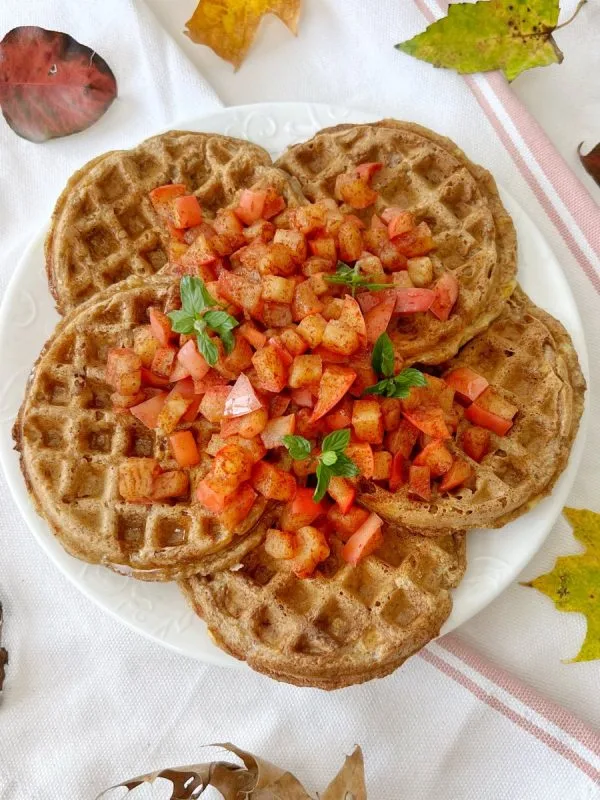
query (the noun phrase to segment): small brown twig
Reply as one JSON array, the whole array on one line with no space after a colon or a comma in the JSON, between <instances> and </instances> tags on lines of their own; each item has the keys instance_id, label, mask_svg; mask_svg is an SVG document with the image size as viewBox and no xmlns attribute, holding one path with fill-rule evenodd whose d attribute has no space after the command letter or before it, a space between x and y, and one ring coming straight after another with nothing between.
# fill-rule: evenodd
<instances>
[{"instance_id":1,"label":"small brown twig","mask_svg":"<svg viewBox=\"0 0 600 800\"><path fill-rule=\"evenodd\" d=\"M8 652L4 648L0 646L0 693L2 689L5 676L5 666L8 662ZM3 614L2 605L0 602L0 643L1 645L2 632L3 618Z\"/></svg>"}]
</instances>

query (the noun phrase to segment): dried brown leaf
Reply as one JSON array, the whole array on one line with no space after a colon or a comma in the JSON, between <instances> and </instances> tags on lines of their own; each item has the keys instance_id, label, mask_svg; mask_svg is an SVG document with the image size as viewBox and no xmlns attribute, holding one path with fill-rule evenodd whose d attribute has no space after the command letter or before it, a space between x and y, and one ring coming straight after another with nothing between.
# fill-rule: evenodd
<instances>
[{"instance_id":1,"label":"dried brown leaf","mask_svg":"<svg viewBox=\"0 0 600 800\"><path fill-rule=\"evenodd\" d=\"M133 778L110 787L100 794L96 800L106 797L108 793L117 788L123 787L130 791L145 783L152 784L159 778L164 778L172 783L172 792L170 800L189 800L200 797L208 787L217 788L225 800L239 800L248 796L255 778L249 771L238 765L222 762L212 762L210 763L164 769Z\"/></svg>"},{"instance_id":2,"label":"dried brown leaf","mask_svg":"<svg viewBox=\"0 0 600 800\"><path fill-rule=\"evenodd\" d=\"M146 774L111 787L99 795L96 800L106 797L107 793L117 788L125 788L130 791L145 783L152 783L159 778L169 780L173 786L170 800L190 800L200 797L208 787L216 788L226 800L312 800L310 795L292 774L229 743L211 746L221 747L237 756L244 763L243 767L225 762L218 762L166 769ZM351 756L347 757L343 767L322 796L322 800L366 800L362 751L357 747Z\"/></svg>"},{"instance_id":3,"label":"dried brown leaf","mask_svg":"<svg viewBox=\"0 0 600 800\"><path fill-rule=\"evenodd\" d=\"M593 149L589 151L586 155L582 154L581 150L583 143L581 143L578 148L578 153L582 164L588 173L600 187L600 143L596 145Z\"/></svg>"},{"instance_id":4,"label":"dried brown leaf","mask_svg":"<svg viewBox=\"0 0 600 800\"><path fill-rule=\"evenodd\" d=\"M351 755L346 757L344 764L338 774L330 784L322 796L321 800L367 800L366 788L364 770L364 761L361 748L357 746Z\"/></svg>"},{"instance_id":5,"label":"dried brown leaf","mask_svg":"<svg viewBox=\"0 0 600 800\"><path fill-rule=\"evenodd\" d=\"M0 690L1 692L2 690L5 677L5 666L8 662L8 652L4 648L0 646ZM3 610L1 602L0 604L0 645L2 640L3 614Z\"/></svg>"}]
</instances>

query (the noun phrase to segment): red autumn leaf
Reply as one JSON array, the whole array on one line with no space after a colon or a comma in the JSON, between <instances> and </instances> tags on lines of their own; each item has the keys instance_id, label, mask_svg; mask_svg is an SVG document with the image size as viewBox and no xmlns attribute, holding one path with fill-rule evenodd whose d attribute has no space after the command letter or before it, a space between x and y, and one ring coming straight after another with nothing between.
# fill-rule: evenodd
<instances>
[{"instance_id":1,"label":"red autumn leaf","mask_svg":"<svg viewBox=\"0 0 600 800\"><path fill-rule=\"evenodd\" d=\"M109 66L96 52L78 42L67 34L31 26L23 26L9 31L0 43L0 104L4 117L12 129L20 136L31 141L40 142L85 130L103 115L117 94L116 80Z\"/></svg>"},{"instance_id":2,"label":"red autumn leaf","mask_svg":"<svg viewBox=\"0 0 600 800\"><path fill-rule=\"evenodd\" d=\"M578 148L580 160L586 170L600 187L600 143L595 146L588 154L583 155L581 151L582 146L582 142Z\"/></svg>"}]
</instances>

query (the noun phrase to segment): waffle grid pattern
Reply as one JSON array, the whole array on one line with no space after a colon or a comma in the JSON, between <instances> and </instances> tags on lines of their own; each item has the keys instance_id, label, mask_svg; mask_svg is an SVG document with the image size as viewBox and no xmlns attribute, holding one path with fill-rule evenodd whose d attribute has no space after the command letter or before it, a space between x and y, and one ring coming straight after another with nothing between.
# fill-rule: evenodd
<instances>
[{"instance_id":1,"label":"waffle grid pattern","mask_svg":"<svg viewBox=\"0 0 600 800\"><path fill-rule=\"evenodd\" d=\"M447 271L453 271L460 283L459 301L449 320L443 323L429 314L410 315L399 321L393 335L394 343L406 362L439 363L455 354L459 346L484 327L499 313L510 291L516 268L516 240L511 221L500 203L495 185L489 173L473 164L452 143L414 124L385 122L376 125L342 126L320 132L310 141L291 147L276 164L297 177L304 193L311 201L333 196L336 177L355 164L372 161L384 162L384 167L373 179L372 186L380 194L374 210L378 212L389 206L398 206L413 211L418 221L426 221L432 230L437 249L431 254L435 279ZM374 209L370 208L358 213L368 223Z\"/></svg>"},{"instance_id":2,"label":"waffle grid pattern","mask_svg":"<svg viewBox=\"0 0 600 800\"><path fill-rule=\"evenodd\" d=\"M433 541L388 528L382 548L354 568L342 561L339 555L340 543L333 539L333 555L318 568L313 580L299 580L280 562L273 562L261 546L245 557L241 570L223 572L206 578L195 577L182 584L183 591L207 624L220 645L239 658L246 659L253 668L288 682L331 689L388 674L437 633L452 609L448 589L459 584L465 569L464 534Z\"/></svg>"},{"instance_id":3,"label":"waffle grid pattern","mask_svg":"<svg viewBox=\"0 0 600 800\"><path fill-rule=\"evenodd\" d=\"M190 472L191 495L173 504L162 503L145 506L122 501L118 489L118 467L127 456L156 457L164 470L177 468L164 437L140 424L130 413L118 414L112 409L109 386L104 383L104 367L109 347L131 345L133 328L146 321L147 308L163 300L171 284L162 282L149 285L130 286L117 293L111 292L80 309L79 313L66 319L38 362L27 400L16 428L26 475L38 503L65 547L72 553L93 562L104 563L123 572L155 580L172 579L233 564L261 539L262 531L252 531L266 505L258 500L239 535L226 532L213 517L191 502L193 488L209 469L208 456ZM201 453L215 429L201 419L185 426L193 430Z\"/></svg>"},{"instance_id":4,"label":"waffle grid pattern","mask_svg":"<svg viewBox=\"0 0 600 800\"><path fill-rule=\"evenodd\" d=\"M549 492L565 466L581 417L585 384L570 338L561 324L532 304L519 287L509 301L504 312L491 326L463 348L457 358L441 369L449 371L460 366L468 366L484 376L499 394L519 407L513 427L504 438L491 434L490 451L479 464L471 459L453 442L449 445L452 450L470 463L475 473L475 487L465 487L452 494L434 496L430 504L408 497L405 487L393 494L366 481L362 483L361 503L391 520L399 522L426 535L443 535L447 529L482 527L499 527L530 508ZM463 421L459 424L458 439L464 426L469 424Z\"/></svg>"},{"instance_id":5,"label":"waffle grid pattern","mask_svg":"<svg viewBox=\"0 0 600 800\"><path fill-rule=\"evenodd\" d=\"M196 133L172 132L147 140L131 151L115 151L93 161L74 176L58 201L46 247L47 266L51 288L60 310L64 312L88 299L95 293L132 275L147 277L163 270L167 264L167 231L159 221L148 196L151 189L168 182L183 183L197 196L208 216L231 203L240 189L254 184L261 177L261 168L269 167L271 160L267 152L254 144L222 136Z\"/></svg>"}]
</instances>

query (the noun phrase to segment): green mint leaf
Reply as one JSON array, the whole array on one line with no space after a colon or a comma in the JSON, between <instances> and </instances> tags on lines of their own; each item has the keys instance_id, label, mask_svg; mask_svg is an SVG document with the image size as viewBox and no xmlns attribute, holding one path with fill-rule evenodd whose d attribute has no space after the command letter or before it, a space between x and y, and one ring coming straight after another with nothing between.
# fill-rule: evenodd
<instances>
[{"instance_id":1,"label":"green mint leaf","mask_svg":"<svg viewBox=\"0 0 600 800\"><path fill-rule=\"evenodd\" d=\"M235 346L235 339L231 332L236 327L239 325L238 321L232 316L226 312L221 310L210 310L205 312L202 318L203 323L219 335L223 343L226 353L230 354L233 350Z\"/></svg>"},{"instance_id":2,"label":"green mint leaf","mask_svg":"<svg viewBox=\"0 0 600 800\"><path fill-rule=\"evenodd\" d=\"M396 398L403 399L409 396L410 390L413 386L418 387L426 386L426 379L422 372L414 368L407 368L397 375L380 381L373 386L369 387L363 391L363 395L375 394L391 398Z\"/></svg>"},{"instance_id":3,"label":"green mint leaf","mask_svg":"<svg viewBox=\"0 0 600 800\"><path fill-rule=\"evenodd\" d=\"M410 367L401 371L394 379L397 386L401 387L405 387L409 390L412 386L419 387L423 387L427 385L427 382L424 374L420 370Z\"/></svg>"},{"instance_id":4,"label":"green mint leaf","mask_svg":"<svg viewBox=\"0 0 600 800\"><path fill-rule=\"evenodd\" d=\"M335 451L331 450L326 450L322 455L320 461L325 465L331 467L336 464L338 459L338 455Z\"/></svg>"},{"instance_id":5,"label":"green mint leaf","mask_svg":"<svg viewBox=\"0 0 600 800\"><path fill-rule=\"evenodd\" d=\"M334 431L325 437L322 442L322 450L323 454L328 451L342 452L348 446L350 439L350 429L343 429Z\"/></svg>"},{"instance_id":6,"label":"green mint leaf","mask_svg":"<svg viewBox=\"0 0 600 800\"><path fill-rule=\"evenodd\" d=\"M185 334L194 332L194 324L195 316L182 309L169 312L167 315L171 321L172 329L176 332Z\"/></svg>"},{"instance_id":7,"label":"green mint leaf","mask_svg":"<svg viewBox=\"0 0 600 800\"><path fill-rule=\"evenodd\" d=\"M331 470L334 475L342 477L354 477L360 474L360 471L358 467L349 457L342 453L338 454L336 463L331 466Z\"/></svg>"},{"instance_id":8,"label":"green mint leaf","mask_svg":"<svg viewBox=\"0 0 600 800\"><path fill-rule=\"evenodd\" d=\"M352 291L352 296L355 296L356 289L361 288L373 291L391 288L389 284L381 284L369 281L369 279L360 275L358 264L353 268L339 260L335 275L326 275L326 280L330 283L348 286Z\"/></svg>"},{"instance_id":9,"label":"green mint leaf","mask_svg":"<svg viewBox=\"0 0 600 800\"><path fill-rule=\"evenodd\" d=\"M235 347L235 338L230 329L219 328L216 332L219 336L224 346L225 351L227 355L231 354Z\"/></svg>"},{"instance_id":10,"label":"green mint leaf","mask_svg":"<svg viewBox=\"0 0 600 800\"><path fill-rule=\"evenodd\" d=\"M319 461L316 468L317 484L315 491L313 495L313 500L316 502L320 502L325 495L332 473L330 467Z\"/></svg>"},{"instance_id":11,"label":"green mint leaf","mask_svg":"<svg viewBox=\"0 0 600 800\"><path fill-rule=\"evenodd\" d=\"M377 374L387 378L393 375L394 369L394 351L392 342L388 334L384 332L378 338L373 348L371 363Z\"/></svg>"},{"instance_id":12,"label":"green mint leaf","mask_svg":"<svg viewBox=\"0 0 600 800\"><path fill-rule=\"evenodd\" d=\"M193 326L193 329L199 334L203 334L206 330L206 324L204 321L203 317L195 319Z\"/></svg>"},{"instance_id":13,"label":"green mint leaf","mask_svg":"<svg viewBox=\"0 0 600 800\"><path fill-rule=\"evenodd\" d=\"M202 280L194 276L184 276L180 282L180 292L183 309L188 313L192 315L198 315L208 307L217 305L217 301L210 295Z\"/></svg>"},{"instance_id":14,"label":"green mint leaf","mask_svg":"<svg viewBox=\"0 0 600 800\"><path fill-rule=\"evenodd\" d=\"M386 391L389 381L389 379L383 379L375 384L364 389L361 395L374 395L387 396Z\"/></svg>"},{"instance_id":15,"label":"green mint leaf","mask_svg":"<svg viewBox=\"0 0 600 800\"><path fill-rule=\"evenodd\" d=\"M365 278L361 278L359 283L356 288L362 288L366 289L370 291L378 291L383 290L390 289L390 284L383 284L379 283L369 282Z\"/></svg>"},{"instance_id":16,"label":"green mint leaf","mask_svg":"<svg viewBox=\"0 0 600 800\"><path fill-rule=\"evenodd\" d=\"M209 327L215 330L221 329L232 330L239 325L238 321L232 316L225 311L217 310L209 310L204 314L203 319Z\"/></svg>"},{"instance_id":17,"label":"green mint leaf","mask_svg":"<svg viewBox=\"0 0 600 800\"><path fill-rule=\"evenodd\" d=\"M301 436L291 435L285 435L283 438L284 445L294 460L304 460L310 457L311 451L312 449L310 441Z\"/></svg>"},{"instance_id":18,"label":"green mint leaf","mask_svg":"<svg viewBox=\"0 0 600 800\"><path fill-rule=\"evenodd\" d=\"M356 281L361 281L357 265L353 268L341 261L338 262L335 275L327 275L326 278L330 283L351 286L353 286Z\"/></svg>"},{"instance_id":19,"label":"green mint leaf","mask_svg":"<svg viewBox=\"0 0 600 800\"><path fill-rule=\"evenodd\" d=\"M218 357L218 350L216 346L205 331L197 333L197 343L199 351L209 365L213 366L217 363Z\"/></svg>"},{"instance_id":20,"label":"green mint leaf","mask_svg":"<svg viewBox=\"0 0 600 800\"><path fill-rule=\"evenodd\" d=\"M336 273L341 276L345 275L350 276L358 276L358 269L356 266L352 267L339 259L336 268Z\"/></svg>"}]
</instances>

